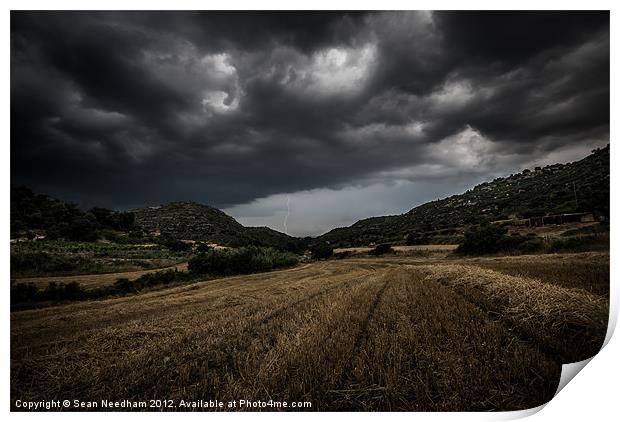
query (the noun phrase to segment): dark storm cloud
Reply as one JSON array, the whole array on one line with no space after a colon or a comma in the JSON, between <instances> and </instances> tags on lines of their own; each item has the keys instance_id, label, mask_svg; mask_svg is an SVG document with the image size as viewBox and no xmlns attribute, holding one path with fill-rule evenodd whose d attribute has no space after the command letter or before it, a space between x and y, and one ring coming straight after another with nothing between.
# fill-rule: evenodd
<instances>
[{"instance_id":1,"label":"dark storm cloud","mask_svg":"<svg viewBox=\"0 0 620 422\"><path fill-rule=\"evenodd\" d=\"M516 13L509 11L491 11L483 13L472 11L436 13L436 23L443 35L442 40L445 49L460 60L479 61L483 64L495 63L507 66L516 66L542 52L552 49L562 49L588 40L595 33L604 29L609 19L607 13L578 13L567 11L525 11Z\"/></svg>"},{"instance_id":2,"label":"dark storm cloud","mask_svg":"<svg viewBox=\"0 0 620 422\"><path fill-rule=\"evenodd\" d=\"M242 12L13 12L11 16L11 181L82 203L124 207L154 204L172 200L197 200L221 207L245 203L269 195L307 190L407 181L451 181L469 175L482 178L532 161L539 154L546 154L576 145L594 145L609 139L609 14L605 12L397 12L387 13L325 12L304 13Z\"/></svg>"}]
</instances>

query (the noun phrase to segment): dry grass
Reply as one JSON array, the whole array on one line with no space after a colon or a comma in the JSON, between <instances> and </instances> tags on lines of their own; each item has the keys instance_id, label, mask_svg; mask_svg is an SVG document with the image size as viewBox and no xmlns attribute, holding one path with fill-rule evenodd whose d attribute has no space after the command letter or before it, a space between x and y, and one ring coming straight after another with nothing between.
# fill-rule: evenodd
<instances>
[{"instance_id":1,"label":"dry grass","mask_svg":"<svg viewBox=\"0 0 620 422\"><path fill-rule=\"evenodd\" d=\"M561 254L533 255L514 257L481 258L470 260L478 266L498 271L510 275L538 279L544 282L571 288L578 288L598 295L609 296L610 278L610 260L609 253L603 252L587 252L575 254Z\"/></svg>"},{"instance_id":2,"label":"dry grass","mask_svg":"<svg viewBox=\"0 0 620 422\"><path fill-rule=\"evenodd\" d=\"M601 348L607 330L608 310L608 302L605 298L577 289L566 288L532 279L511 276L491 270L465 265L443 265L423 267L419 268L428 272L429 278L453 288L467 299L506 322L523 335L536 341L539 345L555 355L564 363L580 361L595 355Z\"/></svg>"},{"instance_id":3,"label":"dry grass","mask_svg":"<svg viewBox=\"0 0 620 422\"><path fill-rule=\"evenodd\" d=\"M554 361L529 345L521 341L499 324L488 320L485 314L473 305L463 300L453 291L429 279L417 267L405 270L389 270L386 275L390 281L379 307L369 325L365 343L352 357L351 370L337 394L336 408L343 410L427 410L450 411L466 410L519 409L536 406L549 400L555 391L559 367Z\"/></svg>"},{"instance_id":4,"label":"dry grass","mask_svg":"<svg viewBox=\"0 0 620 422\"><path fill-rule=\"evenodd\" d=\"M63 397L85 400L211 399L310 400L314 410L505 410L534 407L551 398L559 380L560 362L567 350L566 323L573 324L592 341L602 330L606 298L469 265L440 264L425 265L412 259L388 260L378 258L319 262L268 273L224 278L132 296L11 313L11 399L38 400Z\"/></svg>"}]
</instances>

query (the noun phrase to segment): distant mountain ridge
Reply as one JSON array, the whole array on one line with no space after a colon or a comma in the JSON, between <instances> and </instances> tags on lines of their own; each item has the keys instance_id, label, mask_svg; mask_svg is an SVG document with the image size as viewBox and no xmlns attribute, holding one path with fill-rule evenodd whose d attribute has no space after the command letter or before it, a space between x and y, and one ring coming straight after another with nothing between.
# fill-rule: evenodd
<instances>
[{"instance_id":1,"label":"distant mountain ridge","mask_svg":"<svg viewBox=\"0 0 620 422\"><path fill-rule=\"evenodd\" d=\"M499 220L575 212L592 212L600 216L609 217L610 190L609 145L595 150L590 155L581 160L565 164L555 164L533 169L526 169L519 173L480 184L464 193L420 205L401 215L374 217L361 220L348 227L338 228L316 238L321 241L325 241L336 247L361 246L383 242L402 242L409 233L452 233L455 228Z\"/></svg>"}]
</instances>

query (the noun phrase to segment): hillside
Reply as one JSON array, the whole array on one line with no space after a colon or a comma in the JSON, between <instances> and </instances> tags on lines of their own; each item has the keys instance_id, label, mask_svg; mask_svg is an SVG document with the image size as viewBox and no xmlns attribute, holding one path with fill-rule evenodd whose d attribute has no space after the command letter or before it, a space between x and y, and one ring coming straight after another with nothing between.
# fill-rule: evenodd
<instances>
[{"instance_id":1,"label":"hillside","mask_svg":"<svg viewBox=\"0 0 620 422\"><path fill-rule=\"evenodd\" d=\"M134 217L131 213L115 211L103 208L93 208L88 211L84 211L74 204L55 199L43 194L36 194L28 188L23 186L11 186L11 204L10 208L11 222L10 230L12 239L21 237L30 238L37 236L44 236L48 239L56 239L63 238L68 240L85 241L92 241L97 239L99 230L110 230L128 232L134 229Z\"/></svg>"},{"instance_id":2,"label":"hillside","mask_svg":"<svg viewBox=\"0 0 620 422\"><path fill-rule=\"evenodd\" d=\"M136 225L149 234L169 235L178 239L202 241L230 246L239 246L249 244L264 246L272 246L285 249L294 250L299 249L300 240L289 236L266 227L245 227L221 210L205 205L193 202L174 202L155 207L142 208L130 210L135 216Z\"/></svg>"},{"instance_id":3,"label":"hillside","mask_svg":"<svg viewBox=\"0 0 620 422\"><path fill-rule=\"evenodd\" d=\"M609 144L605 148L594 150L591 155L579 161L565 164L557 164L531 169L526 169L519 173L480 184L465 193L426 203L417 207L402 215L375 217L361 220L349 227L335 229L319 237L320 241L326 241L337 247L360 246L382 242L402 242L409 233L420 233L449 236L465 226L479 224L484 222L577 212L592 212L598 216L608 217L610 199Z\"/></svg>"},{"instance_id":4,"label":"hillside","mask_svg":"<svg viewBox=\"0 0 620 422\"><path fill-rule=\"evenodd\" d=\"M191 202L174 202L155 207L141 208L123 212L99 208L83 210L76 205L41 194L37 194L28 188L21 186L11 186L11 238L44 238L48 240L60 239L91 242L101 238L129 241L137 243L149 242L157 239L158 235L168 235L174 239L202 241L230 246L241 246L251 244L261 246L270 246L303 253L303 241L265 227L245 227L221 210L202 204Z\"/></svg>"},{"instance_id":5,"label":"hillside","mask_svg":"<svg viewBox=\"0 0 620 422\"><path fill-rule=\"evenodd\" d=\"M160 206L135 209L130 210L135 216L136 225L149 234L160 235L169 235L178 239L204 241L222 244L228 244L241 236L245 228L233 218L218 209L202 204L191 202L172 202Z\"/></svg>"}]
</instances>

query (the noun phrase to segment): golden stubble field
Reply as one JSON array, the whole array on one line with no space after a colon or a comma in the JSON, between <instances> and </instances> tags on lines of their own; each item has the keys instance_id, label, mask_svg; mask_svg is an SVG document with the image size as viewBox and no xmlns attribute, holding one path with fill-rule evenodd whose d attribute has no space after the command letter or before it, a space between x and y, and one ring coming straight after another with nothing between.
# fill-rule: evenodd
<instances>
[{"instance_id":1,"label":"golden stubble field","mask_svg":"<svg viewBox=\"0 0 620 422\"><path fill-rule=\"evenodd\" d=\"M491 258L427 260L403 257L344 259L305 264L288 270L208 281L131 296L11 313L11 400L149 400L256 400L311 401L313 410L509 410L538 406L551 398L557 387L562 363L588 358L600 349L607 329L609 286L609 253L589 253Z\"/></svg>"}]
</instances>

